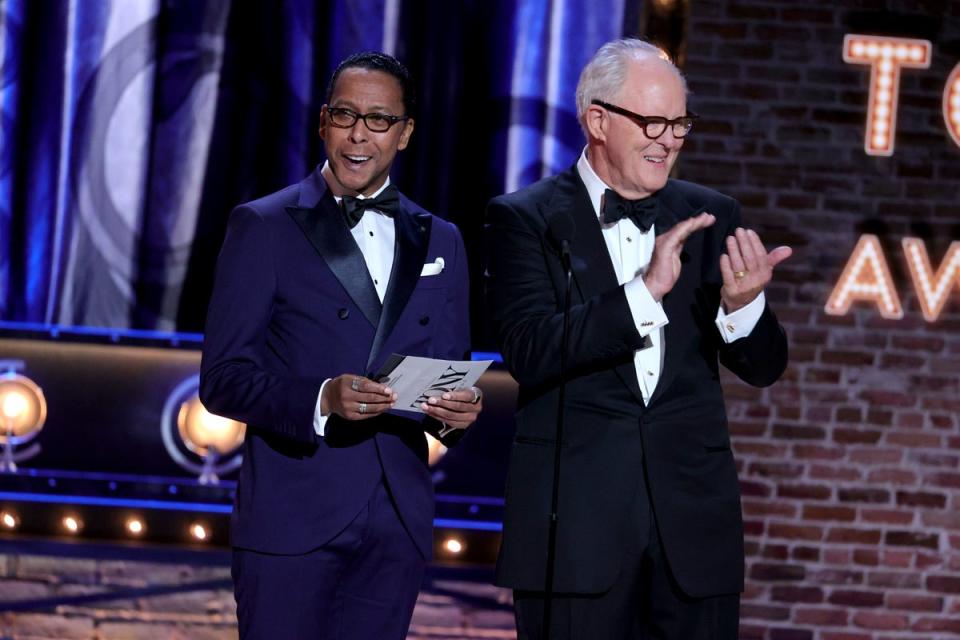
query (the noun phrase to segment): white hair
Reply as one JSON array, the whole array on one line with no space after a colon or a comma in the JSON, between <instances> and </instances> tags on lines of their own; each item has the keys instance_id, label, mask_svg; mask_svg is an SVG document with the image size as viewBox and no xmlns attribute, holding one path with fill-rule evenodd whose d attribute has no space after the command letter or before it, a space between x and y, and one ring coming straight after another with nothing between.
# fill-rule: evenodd
<instances>
[{"instance_id":1,"label":"white hair","mask_svg":"<svg viewBox=\"0 0 960 640\"><path fill-rule=\"evenodd\" d=\"M598 99L607 102L614 102L625 84L629 62L635 60L649 60L656 59L664 61L676 73L682 84L685 93L689 92L683 75L662 49L644 40L630 38L611 41L600 47L581 72L576 91L577 118L586 133L584 115L591 104L592 100Z\"/></svg>"}]
</instances>

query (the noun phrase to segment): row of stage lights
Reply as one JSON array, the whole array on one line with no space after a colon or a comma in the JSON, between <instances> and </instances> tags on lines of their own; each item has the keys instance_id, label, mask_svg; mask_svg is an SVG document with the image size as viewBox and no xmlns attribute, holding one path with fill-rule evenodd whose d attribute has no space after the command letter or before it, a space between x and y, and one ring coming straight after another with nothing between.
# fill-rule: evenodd
<instances>
[{"instance_id":1,"label":"row of stage lights","mask_svg":"<svg viewBox=\"0 0 960 640\"><path fill-rule=\"evenodd\" d=\"M126 535L134 539L140 538L147 533L147 525L145 519L139 516L130 516L123 521L123 530ZM68 513L63 516L59 522L61 533L68 535L80 535L84 529L84 523L80 516L76 514ZM209 525L201 522L191 522L187 528L187 536L196 543L204 543L210 540L212 536L212 530ZM19 529L21 525L21 518L17 513L11 510L5 510L0 513L0 526L4 530L13 532Z\"/></svg>"},{"instance_id":2,"label":"row of stage lights","mask_svg":"<svg viewBox=\"0 0 960 640\"><path fill-rule=\"evenodd\" d=\"M202 466L197 466L179 453L164 431L165 444L174 460L184 468L199 473L199 483L204 484L216 484L220 481L217 473L239 467L239 457L226 464L218 464L238 450L245 437L246 424L212 414L203 406L196 393L197 378L192 378L183 382L171 395L171 399L183 400L164 409L164 423L174 419L168 413L175 415L176 431L185 447L202 459ZM32 456L40 448L35 444L27 450L14 453L14 447L25 444L37 436L43 426L47 416L47 403L42 390L33 380L15 371L11 365L23 363L0 360L0 372L7 365L10 370L0 373L0 442L4 443L0 462L0 473L13 473L17 471L17 462ZM428 435L428 463L431 467L445 454L446 448L438 441Z\"/></svg>"}]
</instances>

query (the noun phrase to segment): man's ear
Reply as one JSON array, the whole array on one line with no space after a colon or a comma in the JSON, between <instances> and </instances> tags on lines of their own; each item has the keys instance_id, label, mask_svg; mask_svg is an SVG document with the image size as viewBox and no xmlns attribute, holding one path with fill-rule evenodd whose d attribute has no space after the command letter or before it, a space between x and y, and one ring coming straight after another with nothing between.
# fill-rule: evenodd
<instances>
[{"instance_id":1,"label":"man's ear","mask_svg":"<svg viewBox=\"0 0 960 640\"><path fill-rule=\"evenodd\" d=\"M583 116L584 127L590 137L605 142L607 135L607 128L609 120L606 116L606 111L597 105L590 104Z\"/></svg>"},{"instance_id":2,"label":"man's ear","mask_svg":"<svg viewBox=\"0 0 960 640\"><path fill-rule=\"evenodd\" d=\"M319 130L318 130L320 139L325 140L328 131L329 125L329 115L327 110L328 108L326 104L321 107Z\"/></svg>"},{"instance_id":3,"label":"man's ear","mask_svg":"<svg viewBox=\"0 0 960 640\"><path fill-rule=\"evenodd\" d=\"M403 128L398 145L398 150L402 150L406 148L414 130L414 120L411 118L403 122Z\"/></svg>"}]
</instances>

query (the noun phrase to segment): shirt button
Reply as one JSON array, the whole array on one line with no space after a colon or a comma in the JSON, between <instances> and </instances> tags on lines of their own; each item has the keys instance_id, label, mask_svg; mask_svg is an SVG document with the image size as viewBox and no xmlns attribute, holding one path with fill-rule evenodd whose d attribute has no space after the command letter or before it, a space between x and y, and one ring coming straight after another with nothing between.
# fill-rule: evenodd
<instances>
[{"instance_id":1,"label":"shirt button","mask_svg":"<svg viewBox=\"0 0 960 640\"><path fill-rule=\"evenodd\" d=\"M649 376L654 376L654 372L649 370L647 372L648 377Z\"/></svg>"},{"instance_id":2,"label":"shirt button","mask_svg":"<svg viewBox=\"0 0 960 640\"><path fill-rule=\"evenodd\" d=\"M735 327L734 324L730 323L729 322L726 326L727 331L732 333L733 332L735 331Z\"/></svg>"},{"instance_id":3,"label":"shirt button","mask_svg":"<svg viewBox=\"0 0 960 640\"><path fill-rule=\"evenodd\" d=\"M374 235L373 231L369 231L369 234L372 238Z\"/></svg>"}]
</instances>

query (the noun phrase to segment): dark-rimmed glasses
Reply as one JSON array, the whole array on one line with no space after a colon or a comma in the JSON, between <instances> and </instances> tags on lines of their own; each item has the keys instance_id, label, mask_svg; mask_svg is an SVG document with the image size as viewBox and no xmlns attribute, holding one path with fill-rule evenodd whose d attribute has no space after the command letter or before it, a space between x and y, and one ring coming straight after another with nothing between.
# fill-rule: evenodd
<instances>
[{"instance_id":1,"label":"dark-rimmed glasses","mask_svg":"<svg viewBox=\"0 0 960 640\"><path fill-rule=\"evenodd\" d=\"M398 116L380 113L373 113L361 114L347 108L327 107L327 112L332 125L339 128L350 128L354 126L358 119L363 120L364 124L370 131L380 133L388 131L392 126L398 122L408 120L410 116Z\"/></svg>"},{"instance_id":2,"label":"dark-rimmed glasses","mask_svg":"<svg viewBox=\"0 0 960 640\"><path fill-rule=\"evenodd\" d=\"M641 127L646 137L650 139L658 139L670 125L674 137L679 139L685 137L693 127L694 121L700 116L690 111L684 116L673 119L657 116L644 116L623 108L595 98L591 103L612 112L625 116Z\"/></svg>"}]
</instances>

